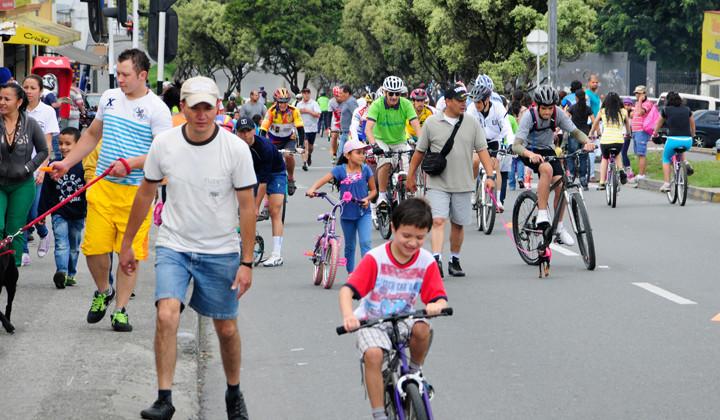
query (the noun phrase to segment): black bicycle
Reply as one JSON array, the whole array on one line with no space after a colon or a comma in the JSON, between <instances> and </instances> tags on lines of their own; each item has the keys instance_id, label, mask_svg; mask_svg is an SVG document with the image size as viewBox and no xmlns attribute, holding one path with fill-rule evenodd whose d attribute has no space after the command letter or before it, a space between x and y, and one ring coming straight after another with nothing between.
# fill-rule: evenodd
<instances>
[{"instance_id":1,"label":"black bicycle","mask_svg":"<svg viewBox=\"0 0 720 420\"><path fill-rule=\"evenodd\" d=\"M395 315L373 320L361 321L359 329L366 328L385 323L392 324L389 334L393 349L390 355L389 361L383 371L383 376L385 393L384 404L386 413L389 419L410 420L432 420L433 418L430 401L434 393L419 373L409 373L409 358L407 354L408 343L402 340L398 325L402 321L406 319L423 318L432 318L440 316L450 316L454 313L452 308L444 308L439 315L428 315L424 309L407 314ZM347 333L343 325L336 328L338 336Z\"/></svg>"},{"instance_id":2,"label":"black bicycle","mask_svg":"<svg viewBox=\"0 0 720 420\"><path fill-rule=\"evenodd\" d=\"M406 186L407 173L403 167L403 154L411 155L414 150L404 150L402 151L390 151L381 153L388 158L397 157L391 165L390 176L388 181L387 192L388 198L384 206L377 206L376 210L377 214L379 228L381 235L384 239L389 239L391 235L391 221L392 211L409 195Z\"/></svg>"},{"instance_id":3,"label":"black bicycle","mask_svg":"<svg viewBox=\"0 0 720 420\"><path fill-rule=\"evenodd\" d=\"M564 169L561 178L551 184L550 191L554 190L557 186L561 186L562 194L555 207L551 225L544 228L538 226L536 222L538 213L537 196L535 192L528 190L522 192L515 202L512 221L513 235L520 256L528 265L540 265L547 249L550 245L555 236L560 217L560 211L567 202L571 222L585 266L589 270L594 270L596 263L595 247L588 214L581 189L579 185L570 181ZM562 157L545 157L546 162L557 160L564 162L570 159L574 159L576 164L580 154L585 152L580 150Z\"/></svg>"}]
</instances>

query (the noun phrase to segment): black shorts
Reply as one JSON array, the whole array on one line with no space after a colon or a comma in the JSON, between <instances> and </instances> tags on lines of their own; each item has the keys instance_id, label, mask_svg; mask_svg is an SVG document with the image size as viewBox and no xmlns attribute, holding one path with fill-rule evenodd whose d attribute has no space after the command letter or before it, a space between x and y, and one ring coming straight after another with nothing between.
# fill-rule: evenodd
<instances>
[{"instance_id":1,"label":"black shorts","mask_svg":"<svg viewBox=\"0 0 720 420\"><path fill-rule=\"evenodd\" d=\"M603 159L609 159L611 152L616 156L619 156L624 146L624 143L615 143L611 144L600 144Z\"/></svg>"},{"instance_id":2,"label":"black shorts","mask_svg":"<svg viewBox=\"0 0 720 420\"><path fill-rule=\"evenodd\" d=\"M305 139L310 145L314 145L317 133L310 133L306 132L305 135Z\"/></svg>"},{"instance_id":3,"label":"black shorts","mask_svg":"<svg viewBox=\"0 0 720 420\"><path fill-rule=\"evenodd\" d=\"M500 141L492 141L494 142L489 142L487 143L488 147L488 151L491 157L497 157L497 154L499 150L500 145Z\"/></svg>"},{"instance_id":4,"label":"black shorts","mask_svg":"<svg viewBox=\"0 0 720 420\"><path fill-rule=\"evenodd\" d=\"M296 149L297 141L289 136L287 137L275 137L271 135L270 138L273 145L279 150L285 150L294 152Z\"/></svg>"},{"instance_id":5,"label":"black shorts","mask_svg":"<svg viewBox=\"0 0 720 420\"><path fill-rule=\"evenodd\" d=\"M554 160L548 163L552 166L553 172L553 176L561 176L563 173L563 168L562 164L560 160ZM520 157L521 161L528 167L532 169L535 173L539 175L539 166L544 162L536 163L532 163L528 158L524 157ZM554 150L546 149L533 150L527 149L533 152L542 156L546 157L550 156L555 157L557 156Z\"/></svg>"}]
</instances>

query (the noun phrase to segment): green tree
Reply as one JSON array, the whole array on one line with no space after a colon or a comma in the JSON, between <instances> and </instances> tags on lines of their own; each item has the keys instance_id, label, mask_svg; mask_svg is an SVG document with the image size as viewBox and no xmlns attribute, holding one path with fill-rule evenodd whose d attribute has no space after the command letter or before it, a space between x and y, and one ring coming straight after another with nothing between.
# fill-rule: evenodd
<instances>
[{"instance_id":1,"label":"green tree","mask_svg":"<svg viewBox=\"0 0 720 420\"><path fill-rule=\"evenodd\" d=\"M600 52L627 51L633 55L656 60L659 68L694 71L698 69L700 60L703 14L704 10L713 10L718 8L718 2L710 0L654 1L606 0L599 14L596 30L598 34L597 48Z\"/></svg>"},{"instance_id":2,"label":"green tree","mask_svg":"<svg viewBox=\"0 0 720 420\"><path fill-rule=\"evenodd\" d=\"M299 76L321 44L335 42L336 31L342 10L343 0L306 0L301 2L296 0L230 0L225 15L226 22L233 27L247 27L256 43L261 67L265 70L281 76L288 82L292 91L296 93L300 91ZM304 78L303 87L307 86L308 78Z\"/></svg>"},{"instance_id":3,"label":"green tree","mask_svg":"<svg viewBox=\"0 0 720 420\"><path fill-rule=\"evenodd\" d=\"M228 6L219 1L213 0L186 0L176 4L175 9L178 14L179 26L177 63L176 78L185 78L197 73L212 78L217 71L223 72L227 77L229 82L224 97L239 89L242 79L256 66L258 59L252 35L243 25L233 25L224 19L224 15Z\"/></svg>"}]
</instances>

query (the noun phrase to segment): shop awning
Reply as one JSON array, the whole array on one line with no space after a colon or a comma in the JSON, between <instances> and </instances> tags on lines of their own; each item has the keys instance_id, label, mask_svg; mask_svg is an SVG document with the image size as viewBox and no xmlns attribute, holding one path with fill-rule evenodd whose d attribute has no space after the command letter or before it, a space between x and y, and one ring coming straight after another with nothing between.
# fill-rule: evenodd
<instances>
[{"instance_id":1,"label":"shop awning","mask_svg":"<svg viewBox=\"0 0 720 420\"><path fill-rule=\"evenodd\" d=\"M93 66L104 66L106 63L106 57L97 55L91 52L80 49L70 45L65 46L53 47L52 51L58 54L66 57L73 61L81 64L85 64Z\"/></svg>"},{"instance_id":2,"label":"shop awning","mask_svg":"<svg viewBox=\"0 0 720 420\"><path fill-rule=\"evenodd\" d=\"M16 34L5 43L47 46L59 46L68 44L80 40L80 32L68 27L37 17L29 15L20 15L15 18L16 28Z\"/></svg>"}]
</instances>

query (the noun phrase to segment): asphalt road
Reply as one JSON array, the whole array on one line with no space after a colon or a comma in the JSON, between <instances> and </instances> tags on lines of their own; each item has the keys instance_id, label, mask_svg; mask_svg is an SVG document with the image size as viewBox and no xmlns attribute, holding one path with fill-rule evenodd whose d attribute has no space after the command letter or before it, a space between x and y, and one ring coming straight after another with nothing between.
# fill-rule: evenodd
<instances>
[{"instance_id":1,"label":"asphalt road","mask_svg":"<svg viewBox=\"0 0 720 420\"><path fill-rule=\"evenodd\" d=\"M602 192L586 192L599 266L593 273L585 270L575 248L554 252L551 278L538 280L536 267L525 266L500 224L490 236L468 229L461 260L468 277L444 279L455 316L434 320L435 338L424 370L437 392L433 405L438 419L713 419L720 408L715 357L720 341L717 323L710 321L720 310L717 262L719 228L717 205L690 200L684 208L669 205L661 193L627 188L621 191L616 210L606 206ZM330 169L323 151L317 151L310 173L298 172L299 191L290 198L284 248L285 266L255 269L253 290L241 300L240 326L243 342L243 370L241 382L251 415L257 419L369 419L369 405L364 397L354 336L336 336L333 328L341 322L336 294L347 275L341 276L331 291L311 285L311 263L303 255L322 226L313 217L328 208L324 202L303 197L303 188ZM218 356L210 359L203 384L202 419L222 419L224 382ZM509 220L515 192L508 197L504 218ZM266 221L258 226L267 242L271 237Z\"/></svg>"}]
</instances>

